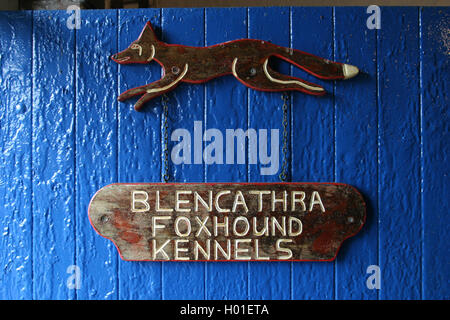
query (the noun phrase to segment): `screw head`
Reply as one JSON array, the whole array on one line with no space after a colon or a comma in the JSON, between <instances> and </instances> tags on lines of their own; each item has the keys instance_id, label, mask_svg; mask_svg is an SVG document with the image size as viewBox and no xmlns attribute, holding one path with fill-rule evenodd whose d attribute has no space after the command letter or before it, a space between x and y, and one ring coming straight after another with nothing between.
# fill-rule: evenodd
<instances>
[{"instance_id":1,"label":"screw head","mask_svg":"<svg viewBox=\"0 0 450 320\"><path fill-rule=\"evenodd\" d=\"M103 215L102 217L101 215L100 221L103 223L107 223L109 221L109 217L107 215Z\"/></svg>"},{"instance_id":2,"label":"screw head","mask_svg":"<svg viewBox=\"0 0 450 320\"><path fill-rule=\"evenodd\" d=\"M172 73L176 75L177 74L181 71L180 70L177 66L173 66L171 69Z\"/></svg>"}]
</instances>

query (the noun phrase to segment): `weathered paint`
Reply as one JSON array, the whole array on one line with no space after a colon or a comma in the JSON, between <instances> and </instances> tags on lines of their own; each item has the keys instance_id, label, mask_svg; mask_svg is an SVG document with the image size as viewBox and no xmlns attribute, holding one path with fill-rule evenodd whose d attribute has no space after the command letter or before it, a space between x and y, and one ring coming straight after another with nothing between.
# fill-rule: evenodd
<instances>
[{"instance_id":1,"label":"weathered paint","mask_svg":"<svg viewBox=\"0 0 450 320\"><path fill-rule=\"evenodd\" d=\"M222 131L231 128L240 128L247 130L248 89L237 82L230 75L205 84L205 107L204 124L205 128L216 128ZM220 263L206 263L205 276L205 299L246 299L248 292L248 262L238 262L231 264ZM247 38L247 8L229 8L218 11L214 8L208 8L205 12L205 24L206 28L205 45L209 45L241 38ZM247 164L212 164L205 167L205 182L248 182ZM241 106L241 108L230 107L228 106ZM226 15L227 19L219 18ZM218 107L220 105L227 106L222 108ZM246 150L235 150L242 152Z\"/></svg>"},{"instance_id":2,"label":"weathered paint","mask_svg":"<svg viewBox=\"0 0 450 320\"><path fill-rule=\"evenodd\" d=\"M355 235L362 227L366 218L365 203L360 193L354 188L346 184L316 183L187 183L179 184L175 183L141 184L118 183L106 186L96 193L89 204L89 220L96 231L102 236L113 241L119 251L121 258L128 261L153 261L176 260L193 261L260 260L329 261L334 260L343 241ZM233 245L229 252L230 257L209 254L200 258L194 256L194 242L198 241L203 248L208 241L214 244L216 240L226 249L226 241ZM236 242L244 239L252 244L242 243L242 254L239 253ZM186 241L179 252L172 246L178 241ZM281 247L289 249L290 253L280 249L278 241L288 242ZM207 203L199 203L197 196ZM177 224L178 217L185 219ZM178 259L177 254L181 252L183 257ZM217 221L222 226L216 227ZM226 231L222 225L225 221ZM160 247L164 248L158 253Z\"/></svg>"},{"instance_id":3,"label":"weathered paint","mask_svg":"<svg viewBox=\"0 0 450 320\"><path fill-rule=\"evenodd\" d=\"M0 170L0 227L2 231L0 257L1 268L0 275L0 295L2 299L31 299L33 286L31 281L33 272L32 205L31 152L32 92L31 88L32 80L32 12L0 12L0 76L0 139L1 143Z\"/></svg>"},{"instance_id":4,"label":"weathered paint","mask_svg":"<svg viewBox=\"0 0 450 320\"><path fill-rule=\"evenodd\" d=\"M292 157L291 166L292 181L315 181L322 182L337 181L334 176L334 149L335 145L334 134L334 83L323 81L324 88L331 94L319 98L300 95L292 95L291 121L292 125L290 130L291 142L290 148ZM314 52L319 55L333 58L334 41L333 36L333 8L308 8L292 7L291 19L292 46L302 48L309 52ZM334 266L335 262L326 264L309 263L305 262L301 264L292 263L292 299L334 299ZM304 75L305 73L294 68L293 75ZM315 283L316 290L311 291L309 288L311 283ZM316 36L312 37L307 30L314 30Z\"/></svg>"},{"instance_id":5,"label":"weathered paint","mask_svg":"<svg viewBox=\"0 0 450 320\"><path fill-rule=\"evenodd\" d=\"M82 282L85 290L77 291L77 299L113 299L118 298L118 266L117 257L114 252L115 248L97 237L95 233L87 231L85 215L89 202L88 196L106 184L117 182L118 151L117 103L112 93L116 91L118 79L117 66L110 63L107 55L117 50L117 14L113 11L86 11L83 15L81 28L76 34L76 134L76 227L76 264L81 266ZM95 269L103 275L104 282L97 284L98 274L84 271ZM95 106L96 112L92 112L91 106ZM96 79L88 82L84 79Z\"/></svg>"},{"instance_id":6,"label":"weathered paint","mask_svg":"<svg viewBox=\"0 0 450 320\"><path fill-rule=\"evenodd\" d=\"M268 263L251 262L249 266L249 298L260 299L289 299L291 296L291 265L279 262ZM290 47L290 21L289 16L290 8L248 8L249 30L249 38L265 39L286 47ZM250 89L249 94L248 117L248 126L257 130L263 128L276 128L280 129L280 140L282 135L282 127L281 123L283 118L281 93L258 92ZM249 182L274 182L279 181L278 175L270 176L260 176L260 165L250 165L248 170L249 172ZM289 74L289 69L286 64L282 64L279 69L282 73ZM279 153L282 156L282 146L280 142ZM272 140L268 138L268 147ZM266 117L261 117L262 114L266 114Z\"/></svg>"},{"instance_id":7,"label":"weathered paint","mask_svg":"<svg viewBox=\"0 0 450 320\"><path fill-rule=\"evenodd\" d=\"M449 80L450 70L449 53L450 8L446 8L423 8L420 13L421 66L420 68L421 76L420 125L422 158L421 167L422 190L421 195L421 221L422 295L422 299L450 299L450 282L449 278L450 258L449 246L445 245L448 241L448 227L450 223L449 208L449 170L450 138L449 125L450 121Z\"/></svg>"},{"instance_id":8,"label":"weathered paint","mask_svg":"<svg viewBox=\"0 0 450 320\"><path fill-rule=\"evenodd\" d=\"M181 265L175 262L163 262L163 299L204 299L206 295L205 288L206 267L205 263L188 262ZM205 46L205 40L204 9L162 9L162 20L161 24L163 31L160 40L171 43L183 43L192 46ZM201 85L182 84L174 91L173 95L169 95L169 131L178 128L185 128L192 131L194 121L200 121L204 118L205 106L205 88ZM188 164L183 164L171 167L172 182L204 182L204 165ZM169 145L171 149L175 143L170 141ZM156 168L160 168L159 163L155 163Z\"/></svg>"},{"instance_id":9,"label":"weathered paint","mask_svg":"<svg viewBox=\"0 0 450 320\"><path fill-rule=\"evenodd\" d=\"M33 281L33 299L47 299L51 298L70 299L75 298L75 290L68 290L66 284L68 267L75 264L76 220L76 208L75 204L76 192L76 119L75 106L76 102L75 85L75 33L66 27L67 14L60 11L35 11L33 15L33 53L32 98L32 129L32 194L33 278L40 281Z\"/></svg>"},{"instance_id":10,"label":"weathered paint","mask_svg":"<svg viewBox=\"0 0 450 320\"><path fill-rule=\"evenodd\" d=\"M334 101L335 105L334 124L335 136L334 157L335 165L335 181L345 181L359 189L367 201L367 219L365 231L357 236L359 240L343 246L340 256L336 259L335 278L335 299L377 299L378 294L377 290L368 290L365 282L360 281L359 274L365 274L369 265L378 265L378 197L377 193L378 187L377 115L378 111L377 99L376 32L360 26L366 24L365 7L353 8L340 7L335 9L335 58L344 62L351 61L360 67L361 71L358 81L349 81L342 83L336 83ZM346 285L337 285L344 282Z\"/></svg>"},{"instance_id":11,"label":"weathered paint","mask_svg":"<svg viewBox=\"0 0 450 320\"><path fill-rule=\"evenodd\" d=\"M161 176L160 160L161 154L161 104L157 103L153 108L149 108L143 113L136 112L131 108L118 107L118 146L119 150L118 173L118 181L139 182L161 182ZM129 264L119 260L118 280L119 284L119 299L162 299L162 263L147 265L136 263ZM160 10L120 10L116 11L119 21L118 39L119 47L127 46L140 31L142 25L149 20L160 26L161 18ZM130 66L126 68L119 67L119 87L110 95L116 98L119 93L127 89L160 77L161 71L157 65L135 66ZM146 289L142 290L142 283L147 283Z\"/></svg>"},{"instance_id":12,"label":"weathered paint","mask_svg":"<svg viewBox=\"0 0 450 320\"><path fill-rule=\"evenodd\" d=\"M378 188L379 218L379 248L389 248L390 255L379 255L379 264L383 271L381 299L420 299L421 293L420 279L421 275L421 236L421 223L403 223L405 215L411 221L421 221L420 186L420 131L419 97L419 47L418 10L414 8L384 8L383 13L384 19L393 20L397 17L401 25L387 24L381 29L377 40L378 56L377 62L379 71L378 82L378 130L379 178L382 183ZM399 107L403 104L409 106L399 111ZM396 190L394 196L385 190ZM386 233L381 230L395 230L396 232ZM395 281L400 274L402 281ZM401 61L408 61L408 63L398 63ZM389 73L388 70L397 70Z\"/></svg>"},{"instance_id":13,"label":"weathered paint","mask_svg":"<svg viewBox=\"0 0 450 320\"><path fill-rule=\"evenodd\" d=\"M449 73L448 54L449 8L382 8L382 30L367 30L365 7L357 8L302 8L166 9L82 11L82 30L66 29L66 11L0 12L0 105L1 145L0 189L2 239L0 256L1 272L0 298L28 299L185 298L249 299L256 298L370 298L391 299L400 298L449 299L448 208L448 82ZM369 207L367 223L361 233L343 245L334 267L334 263L161 263L121 261L112 244L95 234L88 222L87 202L100 187L112 182L161 182L161 107L159 102L142 113L133 112L131 105L119 105L114 101L119 92L160 78L158 66L117 66L107 58L133 41L147 20L151 20L159 36L171 43L203 46L249 36L360 66L362 73L356 79L333 83L318 81L330 94L323 97L312 97L299 93L291 93L289 139L291 181L333 181L351 184L361 190ZM201 85L181 85L169 95L169 127L192 129L194 119L209 128L281 128L281 94L250 91L247 100L247 89L229 76ZM171 174L175 182L278 181L278 177L260 176L258 165L175 165L171 164ZM381 266L381 290L368 290L366 268L374 263ZM81 290L67 289L67 268L76 263L81 269ZM310 79L305 73L294 68L292 74ZM280 70L288 75L289 69L282 63Z\"/></svg>"}]
</instances>

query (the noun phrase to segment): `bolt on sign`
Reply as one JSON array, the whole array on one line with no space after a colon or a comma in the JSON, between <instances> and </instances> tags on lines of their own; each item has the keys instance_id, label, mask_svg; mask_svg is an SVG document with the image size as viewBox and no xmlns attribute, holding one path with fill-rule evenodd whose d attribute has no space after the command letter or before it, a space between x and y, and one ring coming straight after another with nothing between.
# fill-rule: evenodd
<instances>
[{"instance_id":1,"label":"bolt on sign","mask_svg":"<svg viewBox=\"0 0 450 320\"><path fill-rule=\"evenodd\" d=\"M166 183L141 184L112 184L101 189L93 197L89 206L89 217L92 225L100 235L113 241L123 260L144 261L251 261L333 261L343 241L357 233L364 224L366 217L365 203L360 193L349 185L333 183Z\"/></svg>"}]
</instances>

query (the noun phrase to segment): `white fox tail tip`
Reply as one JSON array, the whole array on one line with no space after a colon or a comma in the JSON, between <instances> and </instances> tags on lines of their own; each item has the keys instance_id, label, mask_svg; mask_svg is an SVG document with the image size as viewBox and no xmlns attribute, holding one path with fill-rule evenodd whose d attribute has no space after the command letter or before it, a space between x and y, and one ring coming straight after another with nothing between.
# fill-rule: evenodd
<instances>
[{"instance_id":1,"label":"white fox tail tip","mask_svg":"<svg viewBox=\"0 0 450 320\"><path fill-rule=\"evenodd\" d=\"M347 79L352 78L358 74L359 73L359 69L355 66L347 64L343 64L343 69L344 79Z\"/></svg>"}]
</instances>

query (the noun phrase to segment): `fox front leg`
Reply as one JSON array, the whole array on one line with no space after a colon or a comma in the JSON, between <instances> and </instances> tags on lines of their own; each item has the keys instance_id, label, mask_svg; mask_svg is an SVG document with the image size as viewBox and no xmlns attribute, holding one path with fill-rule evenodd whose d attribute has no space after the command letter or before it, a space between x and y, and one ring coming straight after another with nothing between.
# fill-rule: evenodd
<instances>
[{"instance_id":1,"label":"fox front leg","mask_svg":"<svg viewBox=\"0 0 450 320\"><path fill-rule=\"evenodd\" d=\"M149 86L148 84L146 85L130 89L124 92L118 96L117 100L121 102L122 102L135 96L144 94L147 86Z\"/></svg>"},{"instance_id":2,"label":"fox front leg","mask_svg":"<svg viewBox=\"0 0 450 320\"><path fill-rule=\"evenodd\" d=\"M122 93L117 99L122 102L128 99L138 95L143 95L139 99L135 104L134 107L136 111L140 111L143 107L145 103L154 98L160 95L173 89L174 86L167 87L173 83L173 78L169 76L165 76L161 79L156 81L149 84L143 86L130 89Z\"/></svg>"},{"instance_id":3,"label":"fox front leg","mask_svg":"<svg viewBox=\"0 0 450 320\"><path fill-rule=\"evenodd\" d=\"M164 75L161 79L151 83L143 86L130 89L122 93L118 98L119 101L124 101L130 98L138 95L142 95L139 99L134 106L136 111L140 111L143 107L145 103L154 98L175 88L180 79L175 74L171 73L170 74Z\"/></svg>"}]
</instances>

